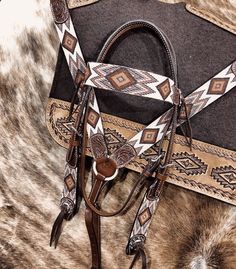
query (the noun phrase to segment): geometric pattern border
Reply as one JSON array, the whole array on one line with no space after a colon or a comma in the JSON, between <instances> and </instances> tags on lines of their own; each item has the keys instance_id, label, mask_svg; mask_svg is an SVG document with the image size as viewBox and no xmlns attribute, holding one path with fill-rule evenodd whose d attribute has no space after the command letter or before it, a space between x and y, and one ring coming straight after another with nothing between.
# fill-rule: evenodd
<instances>
[{"instance_id":1,"label":"geometric pattern border","mask_svg":"<svg viewBox=\"0 0 236 269\"><path fill-rule=\"evenodd\" d=\"M231 166L223 166L225 167L220 166L222 167L217 167L212 169L211 176L225 188L229 188L232 190L236 190L236 169Z\"/></svg>"},{"instance_id":2,"label":"geometric pattern border","mask_svg":"<svg viewBox=\"0 0 236 269\"><path fill-rule=\"evenodd\" d=\"M212 145L193 139L192 152L190 151L186 141L181 135L175 135L174 152L175 155L183 157L183 153L187 152L190 155L194 154L200 161L204 163L202 166L207 165L207 169L205 173L201 173L201 170L195 169L194 174L187 172L181 171L176 168L176 163L174 160L175 167L170 167L169 169L171 174L175 174L175 177L171 176L168 176L167 181L173 184L222 200L231 204L236 204L235 185L220 184L212 170L221 167L236 167L236 152L216 146ZM46 121L48 129L55 141L64 147L68 147L69 143L69 138L70 128L65 126L65 121L60 121L61 118L66 119L68 115L70 104L67 102L51 98L48 103L46 113ZM107 135L108 148L112 152L133 135L143 129L143 125L128 120L105 114L102 115L105 131L105 137ZM136 158L125 167L140 173L146 164L146 162L156 154L157 148L154 146L139 157ZM92 154L87 151L87 155ZM199 188L199 184L201 184L201 188ZM111 144L108 143L110 139Z\"/></svg>"},{"instance_id":3,"label":"geometric pattern border","mask_svg":"<svg viewBox=\"0 0 236 269\"><path fill-rule=\"evenodd\" d=\"M173 159L175 169L176 169L182 173L184 173L187 175L192 175L205 174L207 170L207 165L200 159L194 154L190 154L187 152L182 152L180 153L174 153L172 157Z\"/></svg>"}]
</instances>

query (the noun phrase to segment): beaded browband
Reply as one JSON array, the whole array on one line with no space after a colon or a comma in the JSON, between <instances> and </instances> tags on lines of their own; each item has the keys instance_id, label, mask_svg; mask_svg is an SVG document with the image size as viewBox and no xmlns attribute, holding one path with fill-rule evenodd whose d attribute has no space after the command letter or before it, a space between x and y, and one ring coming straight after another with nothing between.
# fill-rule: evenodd
<instances>
[{"instance_id":1,"label":"beaded browband","mask_svg":"<svg viewBox=\"0 0 236 269\"><path fill-rule=\"evenodd\" d=\"M189 119L216 100L228 92L236 86L236 61L227 67L183 99L177 84L177 67L173 48L164 33L154 25L145 21L132 21L123 25L114 32L105 44L96 62L85 62L65 0L51 0L51 6L58 35L77 91L72 101L69 119L74 111L78 110L76 121L70 127L72 132L65 166L64 185L60 206L61 210L53 226L50 245L54 242L56 247L61 231L63 219L69 220L78 212L81 200L84 199L86 203L85 219L91 243L92 255L92 268L101 269L100 231L100 216L114 216L123 212L128 206L136 191L145 185L147 189L136 216L127 246L126 253L130 255L136 254L131 266L132 268L137 258L141 255L143 269L146 265L146 256L143 248L149 226L159 200L171 161L174 135L177 127L187 121L189 127ZM121 92L119 93L146 97L170 103L173 107L152 122L110 155L106 143L101 115L95 93L93 88ZM117 65L101 63L116 40L126 32L132 29L143 28L149 28L156 33L164 45L170 66L173 79L154 73ZM120 168L124 167L134 159L150 148L158 142L159 151L156 157L150 160L136 182L126 201L116 212L108 212L102 209L99 202L99 196L106 183L116 177ZM91 151L94 161L92 167L93 180L89 197L85 191L86 185L84 171L85 162L86 134L87 132ZM169 133L169 143L166 151L161 150L164 139ZM75 110L74 106L76 96L80 100ZM188 143L191 147L191 135ZM191 134L191 128L187 129Z\"/></svg>"}]
</instances>

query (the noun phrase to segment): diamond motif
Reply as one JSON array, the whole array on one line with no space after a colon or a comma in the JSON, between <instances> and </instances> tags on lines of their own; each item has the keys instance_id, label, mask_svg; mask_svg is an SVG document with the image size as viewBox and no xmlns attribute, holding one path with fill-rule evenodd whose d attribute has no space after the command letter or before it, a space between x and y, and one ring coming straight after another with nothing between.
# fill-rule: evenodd
<instances>
[{"instance_id":1,"label":"diamond motif","mask_svg":"<svg viewBox=\"0 0 236 269\"><path fill-rule=\"evenodd\" d=\"M66 136L70 135L71 133L71 129L74 125L75 121L74 117L71 118L70 122L68 122L68 118L66 117L62 117L64 118L58 118L55 123L55 125L60 133Z\"/></svg>"},{"instance_id":2,"label":"diamond motif","mask_svg":"<svg viewBox=\"0 0 236 269\"><path fill-rule=\"evenodd\" d=\"M164 101L167 97L168 97L171 92L170 84L168 79L166 79L166 80L157 86L157 88L161 95Z\"/></svg>"},{"instance_id":3,"label":"diamond motif","mask_svg":"<svg viewBox=\"0 0 236 269\"><path fill-rule=\"evenodd\" d=\"M88 118L87 120L90 125L95 129L96 126L99 119L99 114L94 110L90 107L89 110L88 114Z\"/></svg>"},{"instance_id":4,"label":"diamond motif","mask_svg":"<svg viewBox=\"0 0 236 269\"><path fill-rule=\"evenodd\" d=\"M199 174L206 173L207 167L207 165L203 162L196 156L193 154L189 154L186 152L183 152L179 153L173 154L173 160L175 163L175 168L182 173L184 173L188 175L195 175Z\"/></svg>"},{"instance_id":5,"label":"diamond motif","mask_svg":"<svg viewBox=\"0 0 236 269\"><path fill-rule=\"evenodd\" d=\"M226 78L215 78L211 80L208 91L207 93L210 94L224 94L228 83L228 80L230 79Z\"/></svg>"},{"instance_id":6,"label":"diamond motif","mask_svg":"<svg viewBox=\"0 0 236 269\"><path fill-rule=\"evenodd\" d=\"M69 192L73 190L75 187L75 182L72 175L70 173L69 175L65 177L64 181L66 185Z\"/></svg>"},{"instance_id":7,"label":"diamond motif","mask_svg":"<svg viewBox=\"0 0 236 269\"><path fill-rule=\"evenodd\" d=\"M128 87L133 85L136 84L136 81L132 76L126 69L122 68L121 68L110 74L106 77L108 80L116 90L123 90Z\"/></svg>"},{"instance_id":8,"label":"diamond motif","mask_svg":"<svg viewBox=\"0 0 236 269\"><path fill-rule=\"evenodd\" d=\"M231 166L224 166L226 167L221 167L213 168L211 174L212 177L224 187L227 188L231 188L229 189L235 190L236 188L236 169Z\"/></svg>"},{"instance_id":9,"label":"diamond motif","mask_svg":"<svg viewBox=\"0 0 236 269\"><path fill-rule=\"evenodd\" d=\"M158 157L159 150L158 146L154 145L142 153L141 158L145 158L147 160L155 158L157 155ZM163 152L165 151L162 150L160 151L164 154Z\"/></svg>"},{"instance_id":10,"label":"diamond motif","mask_svg":"<svg viewBox=\"0 0 236 269\"><path fill-rule=\"evenodd\" d=\"M65 48L73 54L77 43L77 39L67 31L65 31L62 42L62 46Z\"/></svg>"},{"instance_id":11,"label":"diamond motif","mask_svg":"<svg viewBox=\"0 0 236 269\"><path fill-rule=\"evenodd\" d=\"M108 128L105 131L105 136L107 143L107 145L110 151L114 150L123 145L126 141L126 140L120 133L115 130L110 130L112 129Z\"/></svg>"},{"instance_id":12,"label":"diamond motif","mask_svg":"<svg viewBox=\"0 0 236 269\"><path fill-rule=\"evenodd\" d=\"M142 134L142 136L140 142L140 143L145 144L154 144L156 142L158 133L159 131L159 129L145 129Z\"/></svg>"},{"instance_id":13,"label":"diamond motif","mask_svg":"<svg viewBox=\"0 0 236 269\"><path fill-rule=\"evenodd\" d=\"M139 214L138 219L140 223L141 226L143 226L146 222L150 220L152 215L148 206L144 211L141 211L143 212Z\"/></svg>"}]
</instances>

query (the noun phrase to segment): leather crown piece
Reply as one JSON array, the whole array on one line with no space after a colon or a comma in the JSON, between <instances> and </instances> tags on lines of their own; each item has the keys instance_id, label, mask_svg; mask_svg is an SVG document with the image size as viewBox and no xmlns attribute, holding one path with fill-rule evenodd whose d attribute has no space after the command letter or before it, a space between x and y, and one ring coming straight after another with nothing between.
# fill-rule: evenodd
<instances>
[{"instance_id":1,"label":"leather crown piece","mask_svg":"<svg viewBox=\"0 0 236 269\"><path fill-rule=\"evenodd\" d=\"M70 140L65 171L63 197L61 201L61 211L53 226L50 244L58 242L61 231L63 219L71 219L78 211L81 199L85 200L87 208L85 215L86 224L90 238L92 254L92 268L101 268L100 229L100 217L114 216L123 212L127 207L136 190L141 186L146 186L147 190L137 213L127 246L127 255L135 255L131 267L135 264L138 257L142 256L142 267L146 268L146 259L144 248L147 231L161 195L171 162L174 142L174 137L177 127L186 121L190 138L185 137L191 147L191 130L188 119L232 89L236 85L234 68L235 64L229 66L210 80L183 99L180 91L177 87L177 71L175 55L171 44L163 32L152 24L145 21L135 21L129 22L119 28L114 33L106 42L98 58L98 62L102 61L117 39L132 29L145 28L153 31L163 43L166 51L173 79L153 73L116 65L90 62L86 66L70 16L62 1L58 1L59 5L51 1L57 30L73 80L77 89L76 96L79 100L75 122L69 126L72 132ZM93 87L100 89L120 92L126 94L142 96L156 99L160 101L169 102L172 106L169 110L131 138L110 154L106 143L106 139L99 107ZM135 158L149 149L158 142L157 154L147 163L124 204L116 212L108 212L102 209L99 203L99 197L106 181L115 179L119 168L126 166ZM87 132L90 144L91 154L94 160L92 169L93 179L92 188L89 197L86 192L85 169L86 132ZM71 119L74 109L75 101L74 97L71 103L69 119ZM169 134L167 146L164 151L164 138Z\"/></svg>"}]
</instances>

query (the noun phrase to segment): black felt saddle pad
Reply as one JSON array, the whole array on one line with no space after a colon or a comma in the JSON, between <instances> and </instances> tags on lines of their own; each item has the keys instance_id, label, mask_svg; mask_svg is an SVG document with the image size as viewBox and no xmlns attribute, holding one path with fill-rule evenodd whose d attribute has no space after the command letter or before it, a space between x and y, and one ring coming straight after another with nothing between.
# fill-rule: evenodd
<instances>
[{"instance_id":1,"label":"black felt saddle pad","mask_svg":"<svg viewBox=\"0 0 236 269\"><path fill-rule=\"evenodd\" d=\"M236 59L236 36L186 11L183 4L167 4L154 0L144 1L140 0L126 1L102 0L95 4L71 10L71 14L83 53L86 61L95 61L107 37L118 27L129 20L140 19L148 20L162 29L171 40L177 55L179 86L185 96L187 95L227 66ZM236 144L235 140L236 132L235 116L236 112L236 93L235 88L191 119L194 138L209 143L236 150ZM154 72L165 75L170 75L161 43L151 34L145 31L135 31L120 41L108 58L107 62ZM169 108L169 104L147 98L138 97L101 90L96 90L101 111L110 114L144 124L148 124ZM70 101L73 94L74 88L64 55L60 48L56 70L50 97Z\"/></svg>"}]
</instances>

